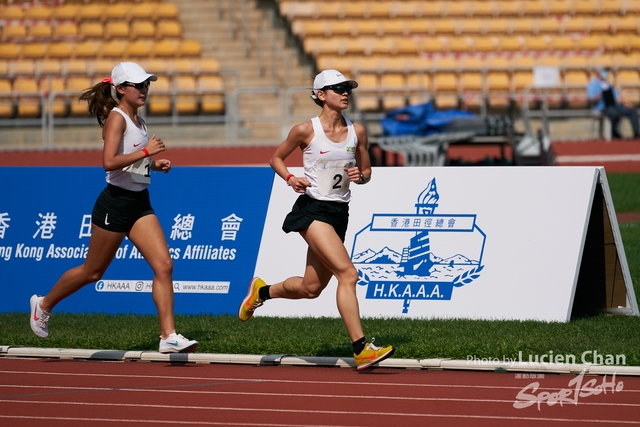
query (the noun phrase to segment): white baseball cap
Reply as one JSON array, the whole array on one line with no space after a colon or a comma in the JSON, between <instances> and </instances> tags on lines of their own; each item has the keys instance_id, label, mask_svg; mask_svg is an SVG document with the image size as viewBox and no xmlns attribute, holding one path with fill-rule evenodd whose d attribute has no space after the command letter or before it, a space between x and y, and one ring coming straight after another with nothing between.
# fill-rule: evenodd
<instances>
[{"instance_id":1,"label":"white baseball cap","mask_svg":"<svg viewBox=\"0 0 640 427\"><path fill-rule=\"evenodd\" d=\"M338 71L334 69L327 69L319 73L314 80L313 91L317 96L317 91L322 89L325 87L334 85L342 83L348 83L353 88L357 88L358 84L355 80L347 79L343 74Z\"/></svg>"},{"instance_id":2,"label":"white baseball cap","mask_svg":"<svg viewBox=\"0 0 640 427\"><path fill-rule=\"evenodd\" d=\"M146 73L144 69L139 65L133 62L122 62L113 68L111 76L112 84L114 87L125 82L136 83L141 83L147 80L153 81L157 81L157 75Z\"/></svg>"}]
</instances>

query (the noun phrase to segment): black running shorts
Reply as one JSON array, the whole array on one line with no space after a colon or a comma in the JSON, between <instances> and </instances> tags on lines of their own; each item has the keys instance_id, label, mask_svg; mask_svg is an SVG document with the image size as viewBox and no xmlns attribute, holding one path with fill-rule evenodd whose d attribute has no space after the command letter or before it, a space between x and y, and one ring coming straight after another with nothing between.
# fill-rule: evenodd
<instances>
[{"instance_id":1,"label":"black running shorts","mask_svg":"<svg viewBox=\"0 0 640 427\"><path fill-rule=\"evenodd\" d=\"M112 232L126 233L131 229L136 221L140 218L155 213L151 205L148 188L138 192L126 190L108 183L97 199L92 212L92 223L99 227Z\"/></svg>"},{"instance_id":2,"label":"black running shorts","mask_svg":"<svg viewBox=\"0 0 640 427\"><path fill-rule=\"evenodd\" d=\"M291 211L285 218L282 229L287 233L294 231L299 232L307 229L315 219L316 220L330 224L334 228L340 239L344 242L348 224L349 210L348 203L316 200L303 193L296 201Z\"/></svg>"}]
</instances>

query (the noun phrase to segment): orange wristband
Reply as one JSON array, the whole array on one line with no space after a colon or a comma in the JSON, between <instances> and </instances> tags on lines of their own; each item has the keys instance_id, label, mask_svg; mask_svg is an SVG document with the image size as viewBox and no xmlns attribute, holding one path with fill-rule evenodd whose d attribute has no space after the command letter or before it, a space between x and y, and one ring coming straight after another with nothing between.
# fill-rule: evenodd
<instances>
[{"instance_id":1,"label":"orange wristband","mask_svg":"<svg viewBox=\"0 0 640 427\"><path fill-rule=\"evenodd\" d=\"M295 176L294 174L289 174L285 179L285 180L288 184L289 179Z\"/></svg>"},{"instance_id":2,"label":"orange wristband","mask_svg":"<svg viewBox=\"0 0 640 427\"><path fill-rule=\"evenodd\" d=\"M147 147L143 147L142 150L142 151L145 155L145 157L149 157L150 155L149 151L145 148Z\"/></svg>"}]
</instances>

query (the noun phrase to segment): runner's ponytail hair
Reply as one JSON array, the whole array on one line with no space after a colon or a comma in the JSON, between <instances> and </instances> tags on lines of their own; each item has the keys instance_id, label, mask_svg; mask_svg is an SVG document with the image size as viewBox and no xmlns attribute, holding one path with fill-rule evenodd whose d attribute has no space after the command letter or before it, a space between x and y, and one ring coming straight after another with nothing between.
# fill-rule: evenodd
<instances>
[{"instance_id":1,"label":"runner's ponytail hair","mask_svg":"<svg viewBox=\"0 0 640 427\"><path fill-rule=\"evenodd\" d=\"M100 127L103 127L110 112L117 104L116 100L112 97L112 87L110 82L106 81L99 82L91 88L85 89L79 98L80 101L87 101L88 103L89 113L97 118Z\"/></svg>"}]
</instances>

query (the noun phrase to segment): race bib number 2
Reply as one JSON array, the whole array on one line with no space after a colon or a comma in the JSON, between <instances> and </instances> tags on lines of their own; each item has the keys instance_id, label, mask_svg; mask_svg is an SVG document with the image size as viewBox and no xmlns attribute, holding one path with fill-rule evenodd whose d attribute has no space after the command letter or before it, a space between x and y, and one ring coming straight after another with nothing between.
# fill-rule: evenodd
<instances>
[{"instance_id":1,"label":"race bib number 2","mask_svg":"<svg viewBox=\"0 0 640 427\"><path fill-rule=\"evenodd\" d=\"M350 183L347 172L343 169L354 167L355 163L353 161L337 160L331 160L329 161L318 161L317 168L318 190L320 194L325 195L344 194L348 192Z\"/></svg>"},{"instance_id":2,"label":"race bib number 2","mask_svg":"<svg viewBox=\"0 0 640 427\"><path fill-rule=\"evenodd\" d=\"M131 165L130 174L131 172L131 181L135 183L146 184L150 184L150 167L151 157L146 157Z\"/></svg>"}]
</instances>

